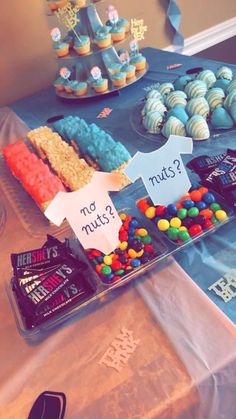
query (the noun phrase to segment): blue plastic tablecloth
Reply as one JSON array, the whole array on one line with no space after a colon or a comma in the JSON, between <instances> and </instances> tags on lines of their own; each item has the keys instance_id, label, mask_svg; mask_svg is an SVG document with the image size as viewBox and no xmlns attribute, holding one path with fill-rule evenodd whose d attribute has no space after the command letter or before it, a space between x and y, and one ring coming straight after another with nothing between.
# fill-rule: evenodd
<instances>
[{"instance_id":1,"label":"blue plastic tablecloth","mask_svg":"<svg viewBox=\"0 0 236 419\"><path fill-rule=\"evenodd\" d=\"M196 57L190 57L146 47L142 52L146 57L149 64L149 70L142 79L120 91L119 95L111 94L93 99L64 101L56 96L53 88L46 89L14 103L10 106L22 120L31 128L46 124L47 119L53 116L61 114L65 115L78 115L90 123L94 122L103 129L111 133L114 138L124 143L132 155L138 150L147 152L161 146L160 140L154 141L136 132L134 128L134 121L137 117L136 110L145 94L145 89L153 84L159 82L174 81L179 75L183 75L187 70L197 67L209 68L215 71L222 63ZM218 231L186 249L181 251L176 255L176 259L184 269L217 306L234 322L236 322L236 298L226 303L212 291L208 291L208 287L229 271L236 268L236 221L232 221ZM224 132L217 137L212 136L209 140L201 142L194 142L193 156L207 154L212 155L219 154L227 148L236 148L236 131ZM112 112L107 118L97 119L98 114L102 111L104 107L112 108ZM183 64L179 67L168 71L167 66L174 64ZM236 75L236 66L226 64L234 71Z\"/></svg>"}]
</instances>

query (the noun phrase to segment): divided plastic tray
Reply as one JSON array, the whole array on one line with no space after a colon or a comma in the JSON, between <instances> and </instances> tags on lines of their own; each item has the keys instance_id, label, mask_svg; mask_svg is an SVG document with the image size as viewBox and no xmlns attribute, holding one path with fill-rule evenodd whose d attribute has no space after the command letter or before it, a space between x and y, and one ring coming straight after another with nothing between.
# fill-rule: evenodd
<instances>
[{"instance_id":1,"label":"divided plastic tray","mask_svg":"<svg viewBox=\"0 0 236 419\"><path fill-rule=\"evenodd\" d=\"M95 270L88 258L85 251L75 237L70 237L69 242L74 254L87 265L86 274L95 291L91 297L79 304L72 306L61 313L50 318L46 321L38 326L28 329L22 317L11 286L11 281L7 286L7 291L9 298L20 334L30 343L36 343L46 337L55 328L78 315L80 311L91 303L98 304L100 301L111 297L114 290L119 287L124 285L143 274L144 274L155 265L159 263L163 260L168 261L169 256L192 244L211 233L215 231L234 217L233 212L230 206L226 204L222 197L216 196L222 207L228 212L228 218L224 222L220 222L212 228L204 231L199 235L194 237L191 241L181 244L171 242L164 234L154 227L153 223L142 214L137 207L137 202L145 196L145 190L143 186L130 185L121 192L114 194L112 198L116 207L119 212L123 212L139 219L143 227L147 229L153 241L154 251L154 257L146 263L136 268L115 282L111 283L104 283Z\"/></svg>"},{"instance_id":2,"label":"divided plastic tray","mask_svg":"<svg viewBox=\"0 0 236 419\"><path fill-rule=\"evenodd\" d=\"M56 327L75 316L82 308L104 297L116 288L126 284L143 273L148 271L152 266L165 258L168 251L167 247L163 243L161 238L159 238L157 232L153 232L151 223L139 214L134 202L133 208L127 207L118 211L130 215L139 220L142 228L147 229L152 239L152 244L154 251L152 258L145 263L135 268L115 282L107 283L100 277L94 268L91 260L89 260L86 252L75 237L71 237L69 240L70 246L74 254L78 259L86 264L86 269L85 274L93 289L94 289L94 293L86 300L79 304L75 302L75 304L62 312L49 318L39 325L29 329L21 314L16 296L12 288L13 278L7 286L7 291L18 329L20 333L25 339L31 343L36 343L46 337L49 332Z\"/></svg>"}]
</instances>

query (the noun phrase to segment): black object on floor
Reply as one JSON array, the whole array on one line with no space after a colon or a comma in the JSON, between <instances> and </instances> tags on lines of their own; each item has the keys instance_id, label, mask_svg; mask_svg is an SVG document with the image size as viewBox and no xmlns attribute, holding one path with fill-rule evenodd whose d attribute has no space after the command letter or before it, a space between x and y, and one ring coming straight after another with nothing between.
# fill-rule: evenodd
<instances>
[{"instance_id":1,"label":"black object on floor","mask_svg":"<svg viewBox=\"0 0 236 419\"><path fill-rule=\"evenodd\" d=\"M66 397L64 393L48 391L45 391L38 396L31 409L28 419L63 419L64 417L66 406Z\"/></svg>"}]
</instances>

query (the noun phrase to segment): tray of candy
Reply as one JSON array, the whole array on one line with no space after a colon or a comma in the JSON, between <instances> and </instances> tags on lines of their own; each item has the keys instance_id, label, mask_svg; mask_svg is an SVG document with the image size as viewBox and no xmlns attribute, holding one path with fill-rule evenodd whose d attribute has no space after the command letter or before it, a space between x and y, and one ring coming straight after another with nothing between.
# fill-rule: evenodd
<instances>
[{"instance_id":1,"label":"tray of candy","mask_svg":"<svg viewBox=\"0 0 236 419\"><path fill-rule=\"evenodd\" d=\"M119 211L122 222L119 236L120 242L116 249L108 256L95 249L84 250L76 237L71 237L65 241L70 254L67 258L67 251L64 247L63 266L56 265L56 271L47 271L47 278L35 279L29 278L20 278L15 274L7 286L7 292L19 332L30 343L36 343L45 338L52 330L73 317L83 308L92 303L96 304L113 290L129 282L140 275L165 258L168 251L166 247L155 231L149 234L148 226L149 222L139 214L137 208L126 207ZM58 275L63 277L65 273L75 270L71 278L65 278L65 284L59 289L54 289L53 294L48 296L48 277L51 285L58 281ZM25 260L30 258L33 250L28 252ZM37 310L32 302L36 304ZM55 239L56 243L60 242ZM37 251L41 254L41 250Z\"/></svg>"},{"instance_id":2,"label":"tray of candy","mask_svg":"<svg viewBox=\"0 0 236 419\"><path fill-rule=\"evenodd\" d=\"M223 225L231 220L235 217L233 208L229 204L220 194L205 187L200 185L196 185L190 189L189 193L184 196L176 203L171 203L167 206L159 205L154 206L149 196L143 196L136 201L136 204L143 216L156 226L156 229L166 244L169 249L177 250L198 240L215 231Z\"/></svg>"}]
</instances>

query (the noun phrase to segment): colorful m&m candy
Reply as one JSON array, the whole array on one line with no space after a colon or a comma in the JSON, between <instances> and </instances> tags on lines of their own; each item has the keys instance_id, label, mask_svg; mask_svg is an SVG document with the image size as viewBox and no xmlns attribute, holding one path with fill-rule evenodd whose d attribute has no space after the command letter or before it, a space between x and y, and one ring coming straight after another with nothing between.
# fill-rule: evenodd
<instances>
[{"instance_id":1,"label":"colorful m&m candy","mask_svg":"<svg viewBox=\"0 0 236 419\"><path fill-rule=\"evenodd\" d=\"M158 230L166 234L171 241L182 244L203 233L203 231L211 228L215 225L226 220L229 217L227 213L217 201L214 193L208 191L207 187L202 187L196 188L192 187L189 193L184 196L176 203L167 205L167 207L160 205L154 207L151 201L147 199L139 201L138 206L142 213L147 216L147 215L151 214L150 218L155 224Z\"/></svg>"},{"instance_id":2,"label":"colorful m&m candy","mask_svg":"<svg viewBox=\"0 0 236 419\"><path fill-rule=\"evenodd\" d=\"M131 271L148 262L154 258L156 254L153 244L152 239L147 230L141 223L139 220L132 216L121 212L120 217L122 221L122 225L119 232L119 238L120 242L117 248L110 254L106 255L95 249L91 249L86 252L88 258L94 267L98 275L105 284L109 284L117 281L131 272ZM146 215L148 217L153 214L153 209L146 214L149 207L151 208L144 199L140 204L140 208Z\"/></svg>"}]
</instances>

